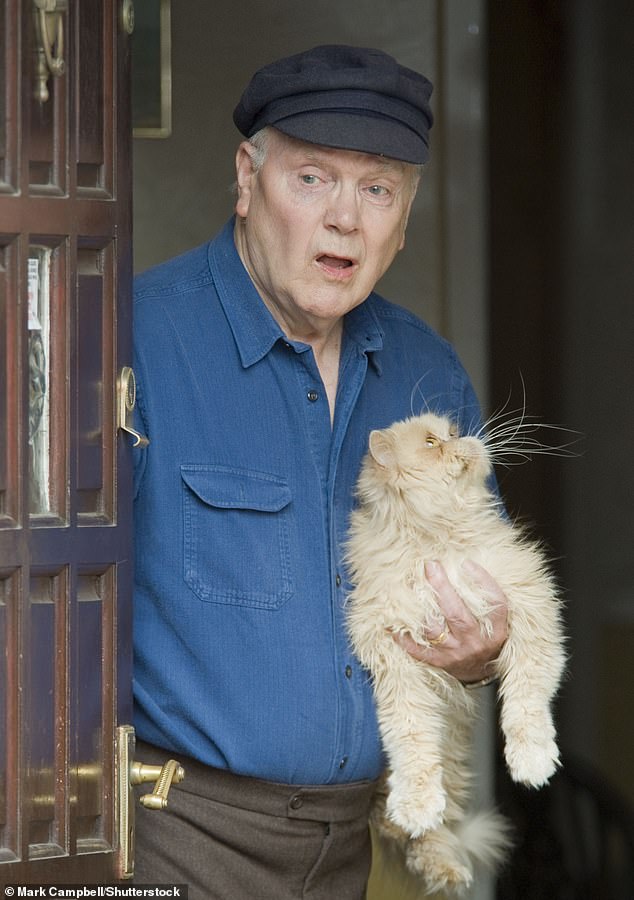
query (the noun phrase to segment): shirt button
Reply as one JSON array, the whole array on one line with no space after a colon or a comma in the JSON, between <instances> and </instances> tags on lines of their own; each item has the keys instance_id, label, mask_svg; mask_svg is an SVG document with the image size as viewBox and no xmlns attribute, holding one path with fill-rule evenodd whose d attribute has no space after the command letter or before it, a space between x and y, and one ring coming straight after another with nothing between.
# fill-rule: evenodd
<instances>
[{"instance_id":1,"label":"shirt button","mask_svg":"<svg viewBox=\"0 0 634 900\"><path fill-rule=\"evenodd\" d=\"M289 804L292 809L296 810L300 809L303 805L303 799L301 795L297 794L290 799Z\"/></svg>"},{"instance_id":2,"label":"shirt button","mask_svg":"<svg viewBox=\"0 0 634 900\"><path fill-rule=\"evenodd\" d=\"M319 395L318 395L317 391L313 390L309 390L307 394L307 397L310 402L314 402L318 400Z\"/></svg>"},{"instance_id":3,"label":"shirt button","mask_svg":"<svg viewBox=\"0 0 634 900\"><path fill-rule=\"evenodd\" d=\"M345 668L345 674L346 678L350 679L352 677L352 673L353 671L351 666L347 665Z\"/></svg>"},{"instance_id":4,"label":"shirt button","mask_svg":"<svg viewBox=\"0 0 634 900\"><path fill-rule=\"evenodd\" d=\"M344 756L341 760L339 764L339 768L342 769L346 766L348 760L348 756Z\"/></svg>"},{"instance_id":5,"label":"shirt button","mask_svg":"<svg viewBox=\"0 0 634 900\"><path fill-rule=\"evenodd\" d=\"M341 576L338 574L337 573L335 580L336 586L338 587L341 585L342 581Z\"/></svg>"}]
</instances>

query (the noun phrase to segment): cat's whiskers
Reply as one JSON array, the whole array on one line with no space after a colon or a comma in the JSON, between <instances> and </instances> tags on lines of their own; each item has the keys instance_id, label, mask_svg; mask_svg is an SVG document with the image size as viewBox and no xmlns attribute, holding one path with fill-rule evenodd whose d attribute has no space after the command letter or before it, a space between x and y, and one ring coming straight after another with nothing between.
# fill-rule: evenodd
<instances>
[{"instance_id":1,"label":"cat's whiskers","mask_svg":"<svg viewBox=\"0 0 634 900\"><path fill-rule=\"evenodd\" d=\"M507 466L528 461L535 455L563 457L573 457L579 454L572 449L579 439L579 432L562 426L541 422L526 415L525 407L505 414L505 405L486 420L476 434L486 448L492 463ZM551 444L546 443L533 435L544 430L548 430L577 436L573 440Z\"/></svg>"},{"instance_id":2,"label":"cat's whiskers","mask_svg":"<svg viewBox=\"0 0 634 900\"><path fill-rule=\"evenodd\" d=\"M423 404L421 410L430 411L430 402L437 398L434 397L426 399L420 387L421 384L430 372L432 370L428 370L417 380L412 389L410 395L410 408L412 417L416 414L414 408L414 398L417 392Z\"/></svg>"}]
</instances>

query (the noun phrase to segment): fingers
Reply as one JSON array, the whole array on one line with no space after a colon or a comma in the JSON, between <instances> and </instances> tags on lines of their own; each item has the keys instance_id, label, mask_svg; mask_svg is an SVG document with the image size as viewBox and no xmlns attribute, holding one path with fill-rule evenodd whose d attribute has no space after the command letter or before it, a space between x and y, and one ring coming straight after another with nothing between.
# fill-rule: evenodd
<instances>
[{"instance_id":1,"label":"fingers","mask_svg":"<svg viewBox=\"0 0 634 900\"><path fill-rule=\"evenodd\" d=\"M410 656L419 661L428 661L428 656L430 648L427 645L419 644L413 639L409 633L398 632L393 634L393 638Z\"/></svg>"},{"instance_id":2,"label":"fingers","mask_svg":"<svg viewBox=\"0 0 634 900\"><path fill-rule=\"evenodd\" d=\"M508 635L508 599L496 580L483 567L471 560L467 560L463 565L464 570L478 587L488 602L488 616L491 627L491 634L493 641L501 646Z\"/></svg>"},{"instance_id":3,"label":"fingers","mask_svg":"<svg viewBox=\"0 0 634 900\"><path fill-rule=\"evenodd\" d=\"M452 633L462 634L480 626L451 583L442 565L436 562L428 562L425 566L425 573L428 581L435 592L438 605ZM496 635L496 640L505 638L507 633L508 601L497 581L480 565L471 560L466 560L463 564L463 569L488 602L490 624L492 633Z\"/></svg>"},{"instance_id":4,"label":"fingers","mask_svg":"<svg viewBox=\"0 0 634 900\"><path fill-rule=\"evenodd\" d=\"M439 607L452 633L464 631L473 627L475 619L466 606L449 580L444 568L439 562L426 562L425 567L425 575L436 596Z\"/></svg>"},{"instance_id":5,"label":"fingers","mask_svg":"<svg viewBox=\"0 0 634 900\"><path fill-rule=\"evenodd\" d=\"M506 596L494 578L484 568L471 561L464 563L464 569L470 580L488 601L490 608L489 618L490 628L485 632L451 583L443 566L436 562L428 562L425 566L425 575L435 594L439 609L444 618L425 628L425 643L419 644L409 635L399 634L395 639L414 658L444 669L463 682L478 681L491 674L491 663L496 659L507 636L507 618L508 604Z\"/></svg>"}]
</instances>

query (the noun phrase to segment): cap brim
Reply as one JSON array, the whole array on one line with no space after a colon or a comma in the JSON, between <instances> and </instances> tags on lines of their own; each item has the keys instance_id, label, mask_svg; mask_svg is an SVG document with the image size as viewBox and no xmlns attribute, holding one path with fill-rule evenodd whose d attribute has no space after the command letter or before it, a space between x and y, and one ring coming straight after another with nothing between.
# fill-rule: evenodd
<instances>
[{"instance_id":1,"label":"cap brim","mask_svg":"<svg viewBox=\"0 0 634 900\"><path fill-rule=\"evenodd\" d=\"M348 110L334 110L318 111L312 110L306 113L293 115L269 123L284 134L308 142L339 149L345 149L377 155L419 165L427 162L429 158L429 149L422 137L406 125L392 118L369 113L352 113Z\"/></svg>"}]
</instances>

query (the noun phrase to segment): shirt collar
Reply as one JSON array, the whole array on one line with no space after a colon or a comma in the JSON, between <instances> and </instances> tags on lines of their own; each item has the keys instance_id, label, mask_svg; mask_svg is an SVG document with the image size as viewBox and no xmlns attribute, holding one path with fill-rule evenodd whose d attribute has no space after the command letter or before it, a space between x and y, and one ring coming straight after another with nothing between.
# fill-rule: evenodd
<instances>
[{"instance_id":1,"label":"shirt collar","mask_svg":"<svg viewBox=\"0 0 634 900\"><path fill-rule=\"evenodd\" d=\"M232 218L209 246L209 264L220 300L234 336L243 367L247 368L262 359L279 339L289 343L299 352L307 351L308 345L289 341L262 300L238 254L233 237L235 218ZM383 335L372 307L372 296L345 316L345 331L347 337L357 343L362 351L368 353L379 375L382 370L374 352L383 349Z\"/></svg>"},{"instance_id":2,"label":"shirt collar","mask_svg":"<svg viewBox=\"0 0 634 900\"><path fill-rule=\"evenodd\" d=\"M383 349L383 332L379 325L374 308L374 297L372 293L364 302L349 312L345 317L344 322L345 332L348 338L356 343L360 347L361 351L367 353L369 359L378 374L382 373L379 351Z\"/></svg>"}]
</instances>

